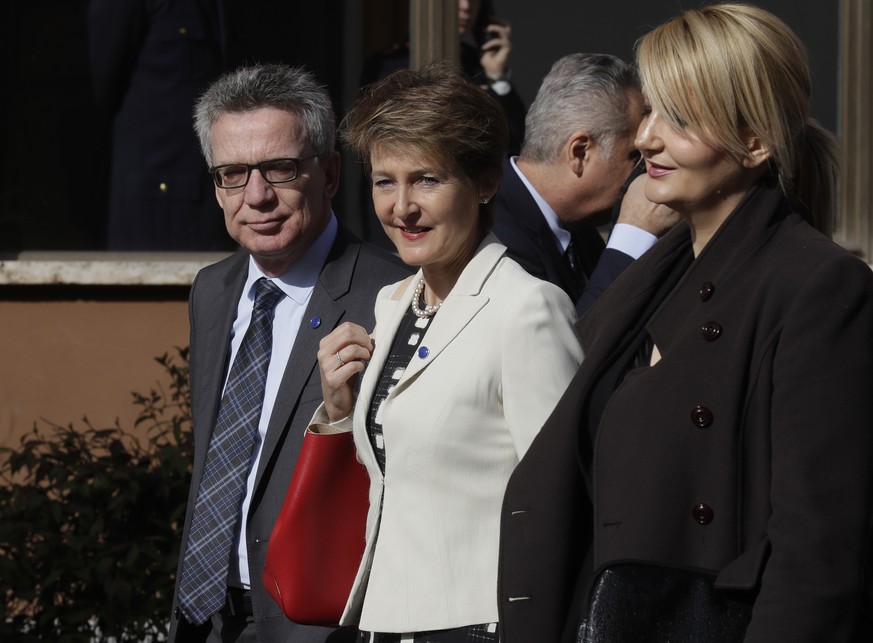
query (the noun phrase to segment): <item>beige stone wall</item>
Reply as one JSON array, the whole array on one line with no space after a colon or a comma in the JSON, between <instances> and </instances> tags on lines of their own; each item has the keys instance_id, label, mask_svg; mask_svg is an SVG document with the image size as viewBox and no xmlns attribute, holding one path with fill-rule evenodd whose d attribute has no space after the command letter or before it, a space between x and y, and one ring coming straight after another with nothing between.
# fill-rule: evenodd
<instances>
[{"instance_id":1,"label":"beige stone wall","mask_svg":"<svg viewBox=\"0 0 873 643\"><path fill-rule=\"evenodd\" d=\"M152 358L188 344L187 304L183 301L44 301L0 301L0 445L14 447L22 434L31 430L35 422L43 418L57 424L77 423L85 415L95 427L110 426L118 419L125 428L132 428L137 409L132 403L131 391L146 393L159 381L166 382L163 369Z\"/></svg>"},{"instance_id":2,"label":"beige stone wall","mask_svg":"<svg viewBox=\"0 0 873 643\"><path fill-rule=\"evenodd\" d=\"M187 292L198 270L225 257L227 253L131 253L29 252L0 257L0 446L16 446L22 434L31 431L35 423L78 424L85 415L95 428L113 426L117 418L123 428L132 429L140 407L133 406L132 392L147 394L152 388L168 382L164 370L153 358L188 345Z\"/></svg>"}]
</instances>

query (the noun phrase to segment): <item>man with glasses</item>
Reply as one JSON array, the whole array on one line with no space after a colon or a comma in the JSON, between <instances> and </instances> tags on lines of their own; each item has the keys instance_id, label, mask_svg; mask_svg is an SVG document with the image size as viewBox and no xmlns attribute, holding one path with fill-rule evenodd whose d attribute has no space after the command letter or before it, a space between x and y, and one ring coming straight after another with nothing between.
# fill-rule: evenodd
<instances>
[{"instance_id":1,"label":"man with glasses","mask_svg":"<svg viewBox=\"0 0 873 643\"><path fill-rule=\"evenodd\" d=\"M201 641L338 641L355 633L297 625L287 620L261 583L267 544L289 483L306 427L322 396L316 357L319 341L340 323L349 320L372 328L374 303L380 287L404 278L410 271L391 256L349 236L338 223L330 204L339 184L339 156L335 149L335 120L329 97L307 71L272 64L239 69L218 79L196 103L195 125L229 234L242 248L233 256L199 272L190 294L190 369L195 450L170 627L170 641L185 643Z\"/></svg>"},{"instance_id":2,"label":"man with glasses","mask_svg":"<svg viewBox=\"0 0 873 643\"><path fill-rule=\"evenodd\" d=\"M633 144L642 114L642 96L635 68L609 54L570 54L557 61L543 81L527 115L521 154L507 161L495 200L495 233L508 248L508 254L530 273L560 286L576 303L580 316L612 281L678 220L670 209L647 202L640 182L628 189L606 251L596 226L609 222L610 211L622 195L622 189L641 157Z\"/></svg>"}]
</instances>

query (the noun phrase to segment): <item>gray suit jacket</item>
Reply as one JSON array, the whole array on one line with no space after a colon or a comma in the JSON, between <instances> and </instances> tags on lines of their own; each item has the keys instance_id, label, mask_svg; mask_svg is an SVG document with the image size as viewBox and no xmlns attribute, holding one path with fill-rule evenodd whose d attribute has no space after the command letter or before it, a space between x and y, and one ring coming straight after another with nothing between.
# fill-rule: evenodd
<instances>
[{"instance_id":1,"label":"gray suit jacket","mask_svg":"<svg viewBox=\"0 0 873 643\"><path fill-rule=\"evenodd\" d=\"M268 427L249 511L246 537L252 580L252 600L259 641L324 642L331 633L331 629L301 626L288 621L266 591L260 579L270 535L284 498L309 420L322 399L320 379L316 357L319 341L341 323L350 320L371 329L374 322L374 303L380 287L406 277L410 270L389 254L359 241L340 229L314 289L295 342ZM247 275L249 255L243 251L202 270L195 279L189 301L190 333L190 374L195 446L191 486L185 520L177 579L184 559L193 507L203 471L228 363L231 330L240 294ZM205 640L210 627L208 623L197 629L184 619L178 606L177 586L168 640L188 643Z\"/></svg>"}]
</instances>

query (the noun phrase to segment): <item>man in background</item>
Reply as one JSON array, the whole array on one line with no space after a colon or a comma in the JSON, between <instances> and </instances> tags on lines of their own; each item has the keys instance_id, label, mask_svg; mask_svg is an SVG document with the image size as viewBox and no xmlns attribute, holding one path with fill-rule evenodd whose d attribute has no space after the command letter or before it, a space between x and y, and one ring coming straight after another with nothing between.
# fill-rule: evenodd
<instances>
[{"instance_id":1,"label":"man in background","mask_svg":"<svg viewBox=\"0 0 873 643\"><path fill-rule=\"evenodd\" d=\"M616 57L604 54L571 54L558 60L544 79L527 116L521 155L508 159L495 201L495 233L508 248L508 254L532 274L560 286L577 304L577 310L581 315L614 279L677 221L671 210L649 203L637 186L628 187L641 157L633 144L644 107L639 80L634 68ZM606 250L597 226L608 222L612 209L621 207ZM628 197L616 205L626 188Z\"/></svg>"},{"instance_id":2,"label":"man in background","mask_svg":"<svg viewBox=\"0 0 873 643\"><path fill-rule=\"evenodd\" d=\"M197 97L226 69L228 38L223 0L88 0L88 33L91 73L95 97L111 135L108 163L109 183L106 240L108 250L225 250L233 247L223 228L190 124L192 107Z\"/></svg>"}]
</instances>

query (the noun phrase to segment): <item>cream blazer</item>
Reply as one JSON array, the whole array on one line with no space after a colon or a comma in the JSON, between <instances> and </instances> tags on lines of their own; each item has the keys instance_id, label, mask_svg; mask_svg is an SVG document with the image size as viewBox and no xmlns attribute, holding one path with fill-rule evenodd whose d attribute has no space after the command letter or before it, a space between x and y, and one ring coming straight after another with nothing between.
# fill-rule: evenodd
<instances>
[{"instance_id":1,"label":"cream blazer","mask_svg":"<svg viewBox=\"0 0 873 643\"><path fill-rule=\"evenodd\" d=\"M363 376L352 423L360 460L367 466L371 481L365 552L341 622L369 631L413 632L497 621L497 572L500 508L509 476L569 383L581 360L582 351L572 325L576 316L572 302L560 288L531 276L505 255L505 247L491 234L481 244L427 330L421 345L429 350L424 358L417 353L385 403L383 419L387 474L383 477L368 439L365 417L395 334L421 275L382 289L376 303L375 352ZM321 412L312 421L325 420Z\"/></svg>"}]
</instances>

